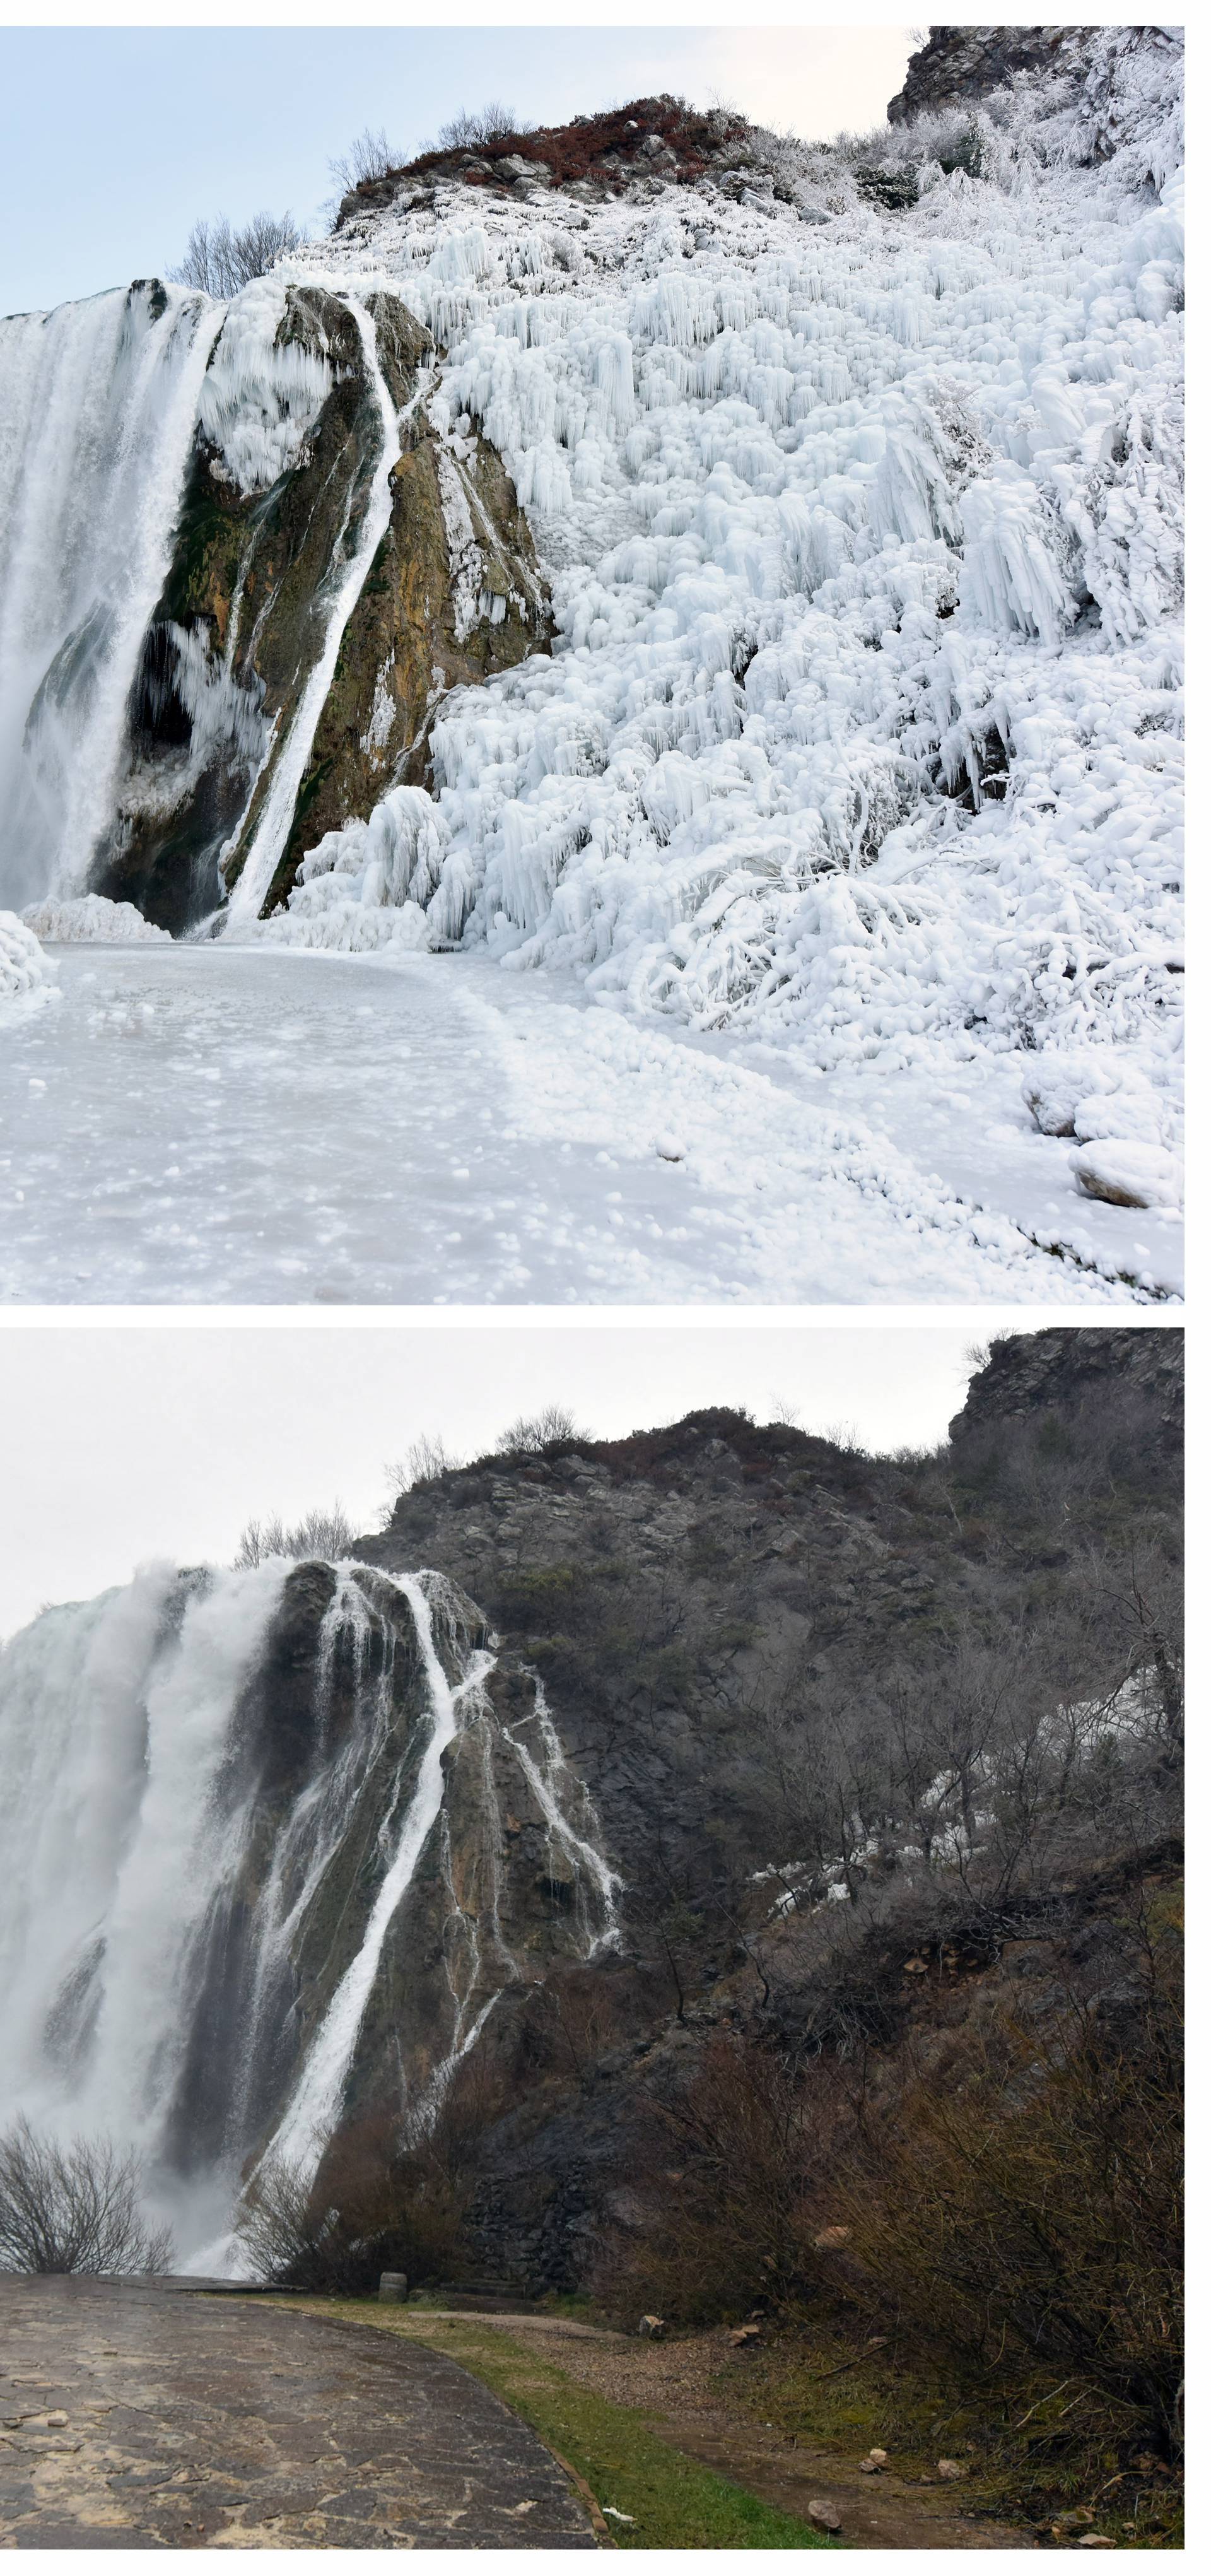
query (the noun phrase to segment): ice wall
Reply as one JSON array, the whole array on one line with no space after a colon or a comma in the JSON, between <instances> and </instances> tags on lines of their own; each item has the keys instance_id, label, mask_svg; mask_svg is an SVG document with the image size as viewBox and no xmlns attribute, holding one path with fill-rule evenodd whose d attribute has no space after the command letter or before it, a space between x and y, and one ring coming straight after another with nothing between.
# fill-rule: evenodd
<instances>
[{"instance_id":1,"label":"ice wall","mask_svg":"<svg viewBox=\"0 0 1211 2576\"><path fill-rule=\"evenodd\" d=\"M1111 144L1081 160L1082 113L1023 93L999 128L981 120L982 177L921 157L919 203L892 213L857 198L841 162L833 200L783 204L755 176L746 202L672 185L652 203L511 205L451 182L430 210L400 204L325 256L381 260L442 348L441 393L457 430L492 438L514 477L556 587L558 648L445 703L433 730L433 798L422 823L391 800L308 856L276 937L349 947L479 944L504 964L571 967L602 1000L808 1044L822 1061L908 1064L937 1049L1129 1046L1166 1086L1179 982L1181 188L1172 170L1175 59L1120 47L1110 31L1089 76Z\"/></svg>"}]
</instances>

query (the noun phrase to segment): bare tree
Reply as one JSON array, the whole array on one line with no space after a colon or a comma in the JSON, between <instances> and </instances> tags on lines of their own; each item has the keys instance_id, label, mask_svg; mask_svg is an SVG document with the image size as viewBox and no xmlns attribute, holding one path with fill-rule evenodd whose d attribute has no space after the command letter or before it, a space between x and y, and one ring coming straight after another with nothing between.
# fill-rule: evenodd
<instances>
[{"instance_id":1,"label":"bare tree","mask_svg":"<svg viewBox=\"0 0 1211 2576\"><path fill-rule=\"evenodd\" d=\"M491 101L478 111L460 110L439 129L439 147L448 150L477 148L487 143L534 130L528 122L519 123L513 109L499 101Z\"/></svg>"},{"instance_id":2,"label":"bare tree","mask_svg":"<svg viewBox=\"0 0 1211 2576\"><path fill-rule=\"evenodd\" d=\"M116 2275L161 2273L170 2267L174 2250L169 2229L150 2227L141 2212L142 2164L136 2153L120 2151L110 2139L77 2137L67 2146L39 2138L23 2116L0 2137L0 2271L29 2273Z\"/></svg>"},{"instance_id":3,"label":"bare tree","mask_svg":"<svg viewBox=\"0 0 1211 2576\"><path fill-rule=\"evenodd\" d=\"M498 1452L507 1455L539 1454L548 1447L565 1444L583 1435L570 1408L552 1401L531 1416L520 1415L499 1435Z\"/></svg>"},{"instance_id":4,"label":"bare tree","mask_svg":"<svg viewBox=\"0 0 1211 2576\"><path fill-rule=\"evenodd\" d=\"M363 183L384 177L402 165L405 156L402 150L389 143L385 128L370 129L367 125L354 139L345 153L329 160L329 169L341 196L350 193Z\"/></svg>"},{"instance_id":5,"label":"bare tree","mask_svg":"<svg viewBox=\"0 0 1211 2576\"><path fill-rule=\"evenodd\" d=\"M192 228L181 265L169 273L173 281L194 287L220 300L231 298L256 277L268 272L280 258L300 248L304 236L288 210L280 216L263 210L237 229L224 213L213 219L199 219Z\"/></svg>"},{"instance_id":6,"label":"bare tree","mask_svg":"<svg viewBox=\"0 0 1211 2576\"><path fill-rule=\"evenodd\" d=\"M279 1514L262 1521L254 1517L245 1525L233 1562L237 1570L255 1566L272 1557L333 1562L347 1556L356 1533L339 1499L329 1507L312 1508L297 1524L287 1527Z\"/></svg>"}]
</instances>

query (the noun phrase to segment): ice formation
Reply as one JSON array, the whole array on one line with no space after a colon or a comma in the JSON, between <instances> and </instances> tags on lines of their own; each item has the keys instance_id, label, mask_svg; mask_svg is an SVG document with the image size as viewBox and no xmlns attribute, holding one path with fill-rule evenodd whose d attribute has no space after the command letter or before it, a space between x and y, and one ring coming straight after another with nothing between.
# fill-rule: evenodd
<instances>
[{"instance_id":1,"label":"ice formation","mask_svg":"<svg viewBox=\"0 0 1211 2576\"><path fill-rule=\"evenodd\" d=\"M0 909L0 1010L18 1002L28 1004L49 998L54 989L52 964L45 957L34 929L11 912Z\"/></svg>"},{"instance_id":2,"label":"ice formation","mask_svg":"<svg viewBox=\"0 0 1211 2576\"><path fill-rule=\"evenodd\" d=\"M273 278L258 278L233 301L204 380L198 405L198 425L220 454L214 463L243 494L266 490L294 464L337 376L328 355L291 342L280 346L277 337L284 313L281 285Z\"/></svg>"},{"instance_id":3,"label":"ice formation","mask_svg":"<svg viewBox=\"0 0 1211 2576\"><path fill-rule=\"evenodd\" d=\"M50 897L26 909L22 917L28 929L40 939L55 942L127 943L168 940L169 934L144 918L134 905L90 894L65 900Z\"/></svg>"},{"instance_id":4,"label":"ice formation","mask_svg":"<svg viewBox=\"0 0 1211 2576\"><path fill-rule=\"evenodd\" d=\"M1181 959L1178 890L1181 193L1175 138L1176 50L1148 31L1094 34L1084 95L1064 108L1036 82L971 118L981 176L931 160L929 121L916 138L919 202L890 211L856 193L845 155L833 158L833 195L754 182L739 206L705 182L588 208L550 192L518 206L451 181L430 211L400 202L323 247L325 268L379 264L439 343L441 400L464 435L482 428L507 460L555 587L557 650L448 699L433 730L434 790L422 825L391 801L312 851L272 937L345 947L479 945L505 965L569 967L601 1001L714 1029L791 1035L823 1064L909 1065L984 1049L1123 1049L1159 1098L1172 1097Z\"/></svg>"}]
</instances>

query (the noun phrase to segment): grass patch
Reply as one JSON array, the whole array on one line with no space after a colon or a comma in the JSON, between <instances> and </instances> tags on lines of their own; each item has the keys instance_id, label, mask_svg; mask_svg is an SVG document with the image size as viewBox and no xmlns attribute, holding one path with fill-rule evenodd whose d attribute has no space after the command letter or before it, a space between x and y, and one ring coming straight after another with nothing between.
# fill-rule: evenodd
<instances>
[{"instance_id":1,"label":"grass patch","mask_svg":"<svg viewBox=\"0 0 1211 2576\"><path fill-rule=\"evenodd\" d=\"M695 2461L649 2430L641 2414L598 2396L499 2330L429 2317L411 2306L394 2312L372 2300L291 2298L287 2304L432 2344L485 2384L552 2449L575 2467L601 2503L631 2517L628 2523L610 2522L611 2533L620 2548L814 2548L834 2545L808 2524L765 2503Z\"/></svg>"},{"instance_id":2,"label":"grass patch","mask_svg":"<svg viewBox=\"0 0 1211 2576\"><path fill-rule=\"evenodd\" d=\"M852 2332L814 2329L784 2334L728 2377L728 2397L791 2442L832 2450L852 2465L877 2446L887 2450L894 2473L909 2480L935 2478L938 2457L958 2459L965 2475L947 2491L957 2512L1032 2528L1040 2538L1072 2546L1090 2526L1126 2547L1181 2547L1182 2479L1140 2444L1131 2449L1096 2394L1056 2371L961 2381L883 2349L857 2360Z\"/></svg>"}]
</instances>

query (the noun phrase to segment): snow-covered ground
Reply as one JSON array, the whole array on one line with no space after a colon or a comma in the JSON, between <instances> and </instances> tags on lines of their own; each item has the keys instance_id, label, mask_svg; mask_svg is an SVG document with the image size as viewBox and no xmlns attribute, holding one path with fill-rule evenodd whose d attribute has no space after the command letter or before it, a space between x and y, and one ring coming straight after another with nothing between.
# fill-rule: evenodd
<instances>
[{"instance_id":1,"label":"snow-covered ground","mask_svg":"<svg viewBox=\"0 0 1211 2576\"><path fill-rule=\"evenodd\" d=\"M0 1029L0 1296L11 1303L987 1302L1128 1304L1177 1291L1178 1226L1168 1217L1084 1201L1069 1169L1072 1141L1037 1134L1022 1103L1014 1060L991 1055L972 1067L825 1074L795 1054L594 1006L571 975L503 976L486 959L418 953L392 962L253 947L139 943L57 947L58 1005Z\"/></svg>"}]
</instances>

